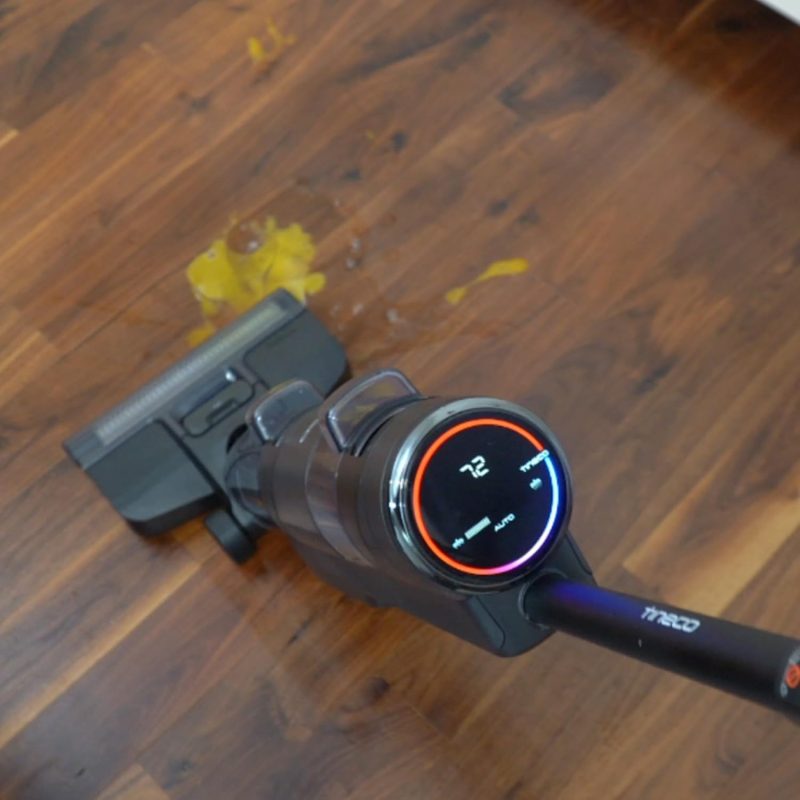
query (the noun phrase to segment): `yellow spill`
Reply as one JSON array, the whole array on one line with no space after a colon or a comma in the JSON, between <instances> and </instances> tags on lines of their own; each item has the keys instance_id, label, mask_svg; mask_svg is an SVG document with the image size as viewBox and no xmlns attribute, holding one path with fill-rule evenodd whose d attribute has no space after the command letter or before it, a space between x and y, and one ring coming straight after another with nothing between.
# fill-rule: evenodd
<instances>
[{"instance_id":1,"label":"yellow spill","mask_svg":"<svg viewBox=\"0 0 800 800\"><path fill-rule=\"evenodd\" d=\"M248 53L253 64L261 71L268 71L281 57L287 48L295 44L297 40L295 36L282 34L272 19L268 19L266 25L269 43L267 47L259 37L250 37L247 41Z\"/></svg>"},{"instance_id":2,"label":"yellow spill","mask_svg":"<svg viewBox=\"0 0 800 800\"><path fill-rule=\"evenodd\" d=\"M212 336L217 330L215 325L211 321L206 321L204 324L193 329L187 336L188 342L191 347L195 347L197 346Z\"/></svg>"},{"instance_id":3,"label":"yellow spill","mask_svg":"<svg viewBox=\"0 0 800 800\"><path fill-rule=\"evenodd\" d=\"M264 224L255 219L234 223L224 238L216 239L207 250L195 258L187 268L187 276L206 322L189 333L189 342L193 347L208 338L229 318L244 312L273 291L283 287L303 303L308 295L321 291L325 285L325 275L320 272L310 272L316 248L310 235L297 223L281 228L273 218L268 218Z\"/></svg>"},{"instance_id":4,"label":"yellow spill","mask_svg":"<svg viewBox=\"0 0 800 800\"><path fill-rule=\"evenodd\" d=\"M455 305L462 301L470 288L475 285L490 279L498 277L520 274L528 270L529 265L526 259L519 258L493 262L486 270L477 277L468 283L462 286L453 288L445 294L446 301Z\"/></svg>"}]
</instances>

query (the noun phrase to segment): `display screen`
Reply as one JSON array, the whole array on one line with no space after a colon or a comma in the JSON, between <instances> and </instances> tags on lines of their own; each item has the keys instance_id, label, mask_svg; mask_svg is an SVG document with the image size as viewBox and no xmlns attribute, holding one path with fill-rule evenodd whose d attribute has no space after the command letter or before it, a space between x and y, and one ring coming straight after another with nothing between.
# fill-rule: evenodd
<instances>
[{"instance_id":1,"label":"display screen","mask_svg":"<svg viewBox=\"0 0 800 800\"><path fill-rule=\"evenodd\" d=\"M535 430L527 421L499 416L483 416L455 422L423 444L420 457L414 469L411 490L413 517L419 535L430 553L441 562L459 572L476 575L499 575L527 569L547 552L561 529L567 506L567 487L564 469L553 449L541 431Z\"/></svg>"}]
</instances>

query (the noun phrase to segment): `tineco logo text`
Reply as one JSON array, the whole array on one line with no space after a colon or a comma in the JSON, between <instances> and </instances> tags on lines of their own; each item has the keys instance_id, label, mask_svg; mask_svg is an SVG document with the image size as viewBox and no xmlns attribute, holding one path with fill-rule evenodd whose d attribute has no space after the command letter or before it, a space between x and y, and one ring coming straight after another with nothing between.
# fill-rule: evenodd
<instances>
[{"instance_id":1,"label":"tineco logo text","mask_svg":"<svg viewBox=\"0 0 800 800\"><path fill-rule=\"evenodd\" d=\"M699 619L679 615L659 609L653 606L647 606L640 617L647 621L652 622L687 633L693 633L700 627L701 623Z\"/></svg>"}]
</instances>

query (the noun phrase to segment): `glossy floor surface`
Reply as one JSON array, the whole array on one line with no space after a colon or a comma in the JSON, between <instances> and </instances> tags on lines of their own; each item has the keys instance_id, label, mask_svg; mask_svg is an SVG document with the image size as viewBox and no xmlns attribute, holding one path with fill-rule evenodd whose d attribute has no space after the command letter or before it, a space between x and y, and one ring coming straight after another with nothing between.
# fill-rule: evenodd
<instances>
[{"instance_id":1,"label":"glossy floor surface","mask_svg":"<svg viewBox=\"0 0 800 800\"><path fill-rule=\"evenodd\" d=\"M272 215L282 227L297 222L313 239L326 286L310 298L310 307L344 343L356 374L380 366L399 366L430 394L494 394L530 406L559 433L571 460L577 490L572 525L602 583L800 637L800 29L753 1L343 0L34 0L0 3L0 715L0 796L9 800L217 798L449 798L572 800L579 798L797 798L800 775L797 728L770 712L561 635L514 661L497 659L394 610L372 610L319 583L278 533L264 539L254 563L239 569L220 552L198 521L155 546L135 536L61 449L62 440L190 350L187 338L204 320L184 270L236 217ZM445 296L510 258L513 272Z\"/></svg>"}]
</instances>

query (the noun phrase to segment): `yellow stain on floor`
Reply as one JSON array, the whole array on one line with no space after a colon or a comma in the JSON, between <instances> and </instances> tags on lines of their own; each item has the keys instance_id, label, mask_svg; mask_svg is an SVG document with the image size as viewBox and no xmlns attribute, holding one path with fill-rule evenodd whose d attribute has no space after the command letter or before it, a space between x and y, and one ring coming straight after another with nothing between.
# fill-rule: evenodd
<instances>
[{"instance_id":1,"label":"yellow stain on floor","mask_svg":"<svg viewBox=\"0 0 800 800\"><path fill-rule=\"evenodd\" d=\"M206 321L189 333L189 342L193 347L211 336L231 317L243 313L273 291L282 288L290 292L301 302L305 302L306 296L324 289L326 279L323 273L310 271L316 252L316 248L310 235L297 223L281 228L272 217L263 222L253 219L234 223L224 237L214 241L206 251L196 257L187 267L187 277Z\"/></svg>"},{"instance_id":2,"label":"yellow stain on floor","mask_svg":"<svg viewBox=\"0 0 800 800\"><path fill-rule=\"evenodd\" d=\"M295 44L297 40L294 35L287 35L282 33L272 19L268 19L266 25L269 42L268 46L259 38L254 36L247 39L247 50L253 65L260 71L267 71L278 61L289 47Z\"/></svg>"},{"instance_id":3,"label":"yellow stain on floor","mask_svg":"<svg viewBox=\"0 0 800 800\"><path fill-rule=\"evenodd\" d=\"M497 277L521 274L529 269L528 260L521 258L514 259L502 260L493 262L486 270L477 277L468 283L462 286L453 288L446 293L445 297L448 302L453 305L459 304L464 298L471 287L483 282Z\"/></svg>"}]
</instances>

